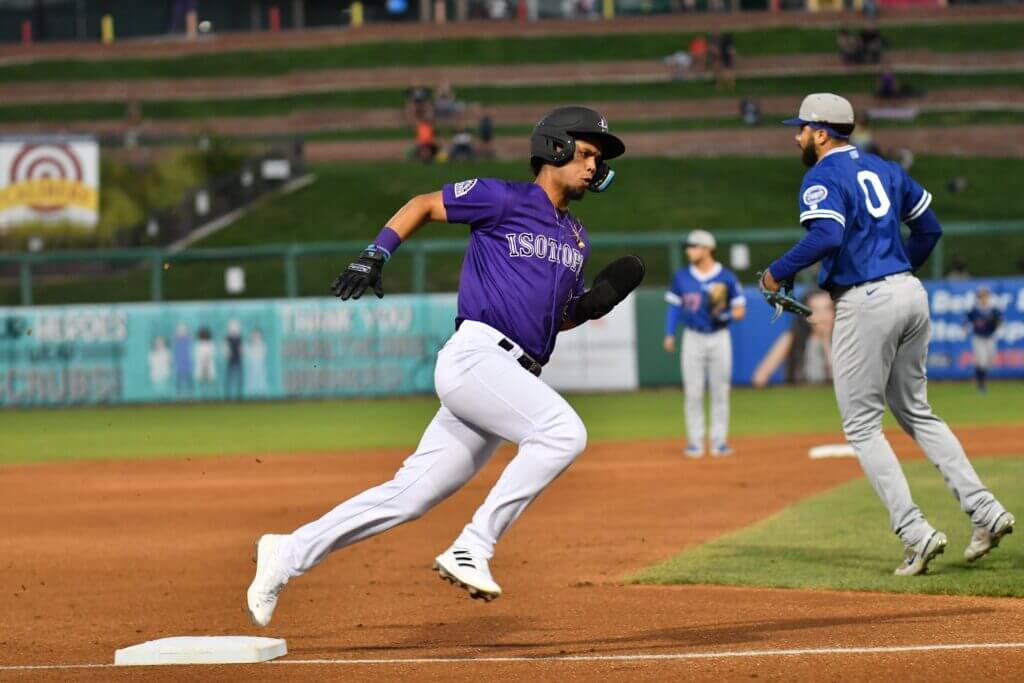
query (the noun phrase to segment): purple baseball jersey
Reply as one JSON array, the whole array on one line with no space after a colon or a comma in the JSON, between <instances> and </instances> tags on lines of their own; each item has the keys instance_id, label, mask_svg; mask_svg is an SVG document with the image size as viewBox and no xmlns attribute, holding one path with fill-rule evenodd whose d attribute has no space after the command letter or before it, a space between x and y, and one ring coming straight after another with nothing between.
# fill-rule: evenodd
<instances>
[{"instance_id":1,"label":"purple baseball jersey","mask_svg":"<svg viewBox=\"0 0 1024 683\"><path fill-rule=\"evenodd\" d=\"M486 324L496 329L518 344L539 363L544 364L549 359L565 315L571 313L584 288L583 269L589 253L589 243L584 226L567 212L558 212L542 188L536 184L489 179L474 179L443 186L442 193L449 223L467 223L472 230L460 277L456 324L468 319Z\"/></svg>"}]
</instances>

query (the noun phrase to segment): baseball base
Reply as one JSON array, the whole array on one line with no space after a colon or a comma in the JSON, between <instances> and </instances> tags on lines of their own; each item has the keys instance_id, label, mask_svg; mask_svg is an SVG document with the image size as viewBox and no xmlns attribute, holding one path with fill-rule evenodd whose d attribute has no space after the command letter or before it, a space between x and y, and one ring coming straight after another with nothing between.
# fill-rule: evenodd
<instances>
[{"instance_id":1,"label":"baseball base","mask_svg":"<svg viewBox=\"0 0 1024 683\"><path fill-rule=\"evenodd\" d=\"M172 637L155 640L116 650L114 665L136 666L141 665L214 664L258 663L268 661L287 654L287 648L285 639L237 636Z\"/></svg>"}]
</instances>

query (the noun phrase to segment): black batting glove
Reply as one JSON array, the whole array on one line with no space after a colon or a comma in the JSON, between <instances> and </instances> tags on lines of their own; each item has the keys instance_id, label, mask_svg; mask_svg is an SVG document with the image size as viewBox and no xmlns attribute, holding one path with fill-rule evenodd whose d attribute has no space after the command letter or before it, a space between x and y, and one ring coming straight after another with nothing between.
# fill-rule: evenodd
<instances>
[{"instance_id":1,"label":"black batting glove","mask_svg":"<svg viewBox=\"0 0 1024 683\"><path fill-rule=\"evenodd\" d=\"M387 254L382 250L377 249L371 246L362 252L359 258L348 266L335 280L331 286L331 292L341 300L359 299L368 287L372 287L374 292L378 298L382 298L384 293L382 283L382 269L387 260Z\"/></svg>"}]
</instances>

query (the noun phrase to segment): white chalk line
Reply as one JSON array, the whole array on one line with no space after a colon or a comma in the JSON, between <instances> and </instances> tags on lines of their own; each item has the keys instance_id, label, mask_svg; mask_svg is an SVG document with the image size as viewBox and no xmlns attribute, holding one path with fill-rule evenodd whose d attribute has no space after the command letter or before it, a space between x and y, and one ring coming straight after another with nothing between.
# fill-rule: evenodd
<instances>
[{"instance_id":1,"label":"white chalk line","mask_svg":"<svg viewBox=\"0 0 1024 683\"><path fill-rule=\"evenodd\" d=\"M366 659L306 659L280 660L267 663L279 665L371 665L515 663L668 661L820 655L882 654L924 652L1015 649L1024 649L1024 642L1003 643L971 643L860 647L841 647L752 650L678 653L606 655L597 654L532 656L484 657L384 658ZM118 666L108 663L78 664L24 665L0 665L0 671L40 670L103 669ZM191 666L212 666L208 664L196 664Z\"/></svg>"}]
</instances>

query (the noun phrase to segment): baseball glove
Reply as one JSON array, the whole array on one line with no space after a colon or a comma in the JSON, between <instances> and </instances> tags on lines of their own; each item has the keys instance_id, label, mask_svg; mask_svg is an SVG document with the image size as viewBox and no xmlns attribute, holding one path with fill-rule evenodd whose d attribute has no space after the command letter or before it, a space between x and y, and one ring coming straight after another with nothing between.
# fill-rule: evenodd
<instances>
[{"instance_id":1,"label":"baseball glove","mask_svg":"<svg viewBox=\"0 0 1024 683\"><path fill-rule=\"evenodd\" d=\"M726 284L721 282L716 282L709 285L707 289L707 298L708 306L713 317L719 315L725 311L728 301L728 289Z\"/></svg>"},{"instance_id":2,"label":"baseball glove","mask_svg":"<svg viewBox=\"0 0 1024 683\"><path fill-rule=\"evenodd\" d=\"M789 280L780 283L780 289L774 292L766 289L761 284L761 291L769 305L773 306L775 311L771 319L772 324L780 317L783 311L801 315L808 318L812 312L810 308L795 298L792 293L793 287L793 282ZM758 276L758 281L763 283L763 271Z\"/></svg>"}]
</instances>

